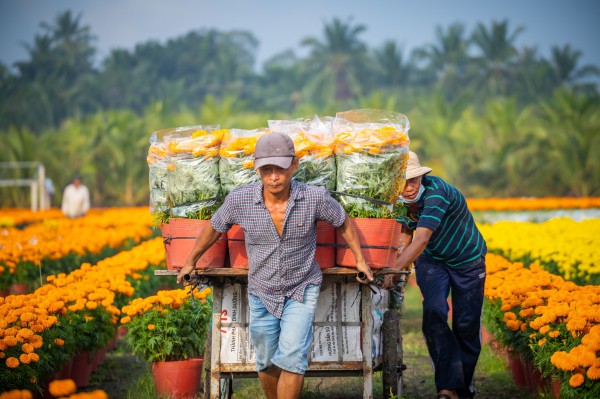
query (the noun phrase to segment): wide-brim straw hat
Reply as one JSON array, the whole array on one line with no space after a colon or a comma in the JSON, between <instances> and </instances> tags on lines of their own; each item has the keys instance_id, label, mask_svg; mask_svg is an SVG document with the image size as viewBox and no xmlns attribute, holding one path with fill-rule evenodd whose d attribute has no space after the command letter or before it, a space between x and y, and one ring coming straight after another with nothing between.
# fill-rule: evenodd
<instances>
[{"instance_id":1,"label":"wide-brim straw hat","mask_svg":"<svg viewBox=\"0 0 600 399\"><path fill-rule=\"evenodd\" d=\"M433 170L429 167L423 166L422 167L419 161L417 154L411 151L409 153L409 157L406 172L406 180L412 179L412 178L424 175L431 172Z\"/></svg>"}]
</instances>

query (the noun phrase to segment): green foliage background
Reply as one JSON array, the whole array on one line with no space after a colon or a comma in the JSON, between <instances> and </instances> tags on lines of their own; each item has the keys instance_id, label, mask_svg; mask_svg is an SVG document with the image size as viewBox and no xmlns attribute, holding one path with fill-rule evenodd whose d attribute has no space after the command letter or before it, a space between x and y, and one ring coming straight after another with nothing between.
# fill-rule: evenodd
<instances>
[{"instance_id":1,"label":"green foliage background","mask_svg":"<svg viewBox=\"0 0 600 399\"><path fill-rule=\"evenodd\" d=\"M391 39L372 49L360 38L368 27L334 18L324 25L322 37L308 37L299 44L308 50L307 57L299 57L291 50L278 54L257 69L254 63L258 42L251 32L206 30L193 31L162 44L154 41L140 43L131 51L115 49L96 67L94 37L89 27L80 23L81 16L65 10L52 21L40 23L40 31L26 47L30 58L15 64L13 69L0 63L0 136L3 140L0 162L42 161L58 192L52 203L59 206L62 190L76 172L90 189L94 206L148 204L148 170L145 160L151 132L165 128L202 124L218 124L223 128L253 129L266 126L269 119L333 116L336 112L356 108L377 108L397 111L409 116L411 147L433 171L461 189L467 196L600 196L600 104L597 84L600 69L594 65L579 65L581 52L567 45L553 47L549 58L542 57L535 48L517 48L515 42L525 27L512 27L507 20L492 22L489 26L479 23L470 33L459 23L435 29L436 41L408 54ZM29 193L24 189L0 188L0 206L27 206ZM0 169L0 178L21 178L32 172Z\"/></svg>"}]
</instances>

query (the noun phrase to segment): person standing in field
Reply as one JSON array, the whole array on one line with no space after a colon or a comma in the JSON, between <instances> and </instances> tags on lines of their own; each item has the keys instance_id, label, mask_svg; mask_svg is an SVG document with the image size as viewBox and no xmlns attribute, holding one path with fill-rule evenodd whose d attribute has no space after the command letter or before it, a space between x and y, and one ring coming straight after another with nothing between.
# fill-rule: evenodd
<instances>
[{"instance_id":1,"label":"person standing in field","mask_svg":"<svg viewBox=\"0 0 600 399\"><path fill-rule=\"evenodd\" d=\"M406 269L414 262L417 282L423 297L423 316L422 329L433 365L438 399L472 398L475 394L474 373L481 349L481 320L486 272L485 264L486 242L477 228L463 196L457 189L438 177L428 175L433 169L421 165L416 153L410 152L406 175L406 185L399 200L407 206L407 216L398 220L402 225L402 242L396 264L398 269ZM452 303L452 327L447 323L449 309L447 301L450 292ZM392 277L386 278L384 287L393 288Z\"/></svg>"},{"instance_id":2,"label":"person standing in field","mask_svg":"<svg viewBox=\"0 0 600 399\"><path fill-rule=\"evenodd\" d=\"M61 209L64 215L70 218L78 218L86 215L90 208L90 197L88 188L83 184L78 176L75 176L72 181L65 189L63 195Z\"/></svg>"},{"instance_id":3,"label":"person standing in field","mask_svg":"<svg viewBox=\"0 0 600 399\"><path fill-rule=\"evenodd\" d=\"M250 335L256 349L256 368L265 396L270 399L299 398L303 385L304 374L308 367L308 355L312 338L312 324L322 280L321 270L315 260L316 240L316 221L325 219L341 233L355 257L357 269L365 273L368 279L358 281L365 283L373 280L372 272L365 262L353 224L341 205L333 199L325 188L306 184L292 179L298 165L293 142L288 135L273 132L260 137L255 148L255 169L261 181L231 191L206 227L201 232L191 253L177 277L178 284L195 269L196 262L212 244L235 224L241 226L244 231L249 262L248 285L248 300L250 311Z\"/></svg>"}]
</instances>

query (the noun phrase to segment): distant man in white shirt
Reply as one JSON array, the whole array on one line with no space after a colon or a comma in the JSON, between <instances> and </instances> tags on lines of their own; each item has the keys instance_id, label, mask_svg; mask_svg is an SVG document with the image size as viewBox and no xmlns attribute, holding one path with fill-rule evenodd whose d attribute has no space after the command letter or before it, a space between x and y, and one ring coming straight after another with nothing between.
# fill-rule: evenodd
<instances>
[{"instance_id":1,"label":"distant man in white shirt","mask_svg":"<svg viewBox=\"0 0 600 399\"><path fill-rule=\"evenodd\" d=\"M90 197L88 188L83 184L81 182L80 178L76 176L73 180L72 183L67 186L64 191L61 208L64 215L70 218L78 218L86 215L90 208Z\"/></svg>"}]
</instances>

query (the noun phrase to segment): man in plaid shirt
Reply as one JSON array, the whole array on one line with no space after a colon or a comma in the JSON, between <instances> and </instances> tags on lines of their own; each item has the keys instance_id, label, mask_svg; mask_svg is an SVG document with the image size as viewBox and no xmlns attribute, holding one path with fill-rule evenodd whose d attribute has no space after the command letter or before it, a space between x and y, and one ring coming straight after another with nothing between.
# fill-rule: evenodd
<instances>
[{"instance_id":1,"label":"man in plaid shirt","mask_svg":"<svg viewBox=\"0 0 600 399\"><path fill-rule=\"evenodd\" d=\"M176 279L181 282L184 275L192 272L203 253L225 232L234 224L241 226L244 231L249 262L248 284L251 338L256 348L256 367L265 395L270 399L299 398L302 389L304 374L308 366L308 354L312 337L312 323L323 275L315 260L316 240L316 221L325 219L341 233L355 257L357 269L365 273L368 278L359 281L365 283L373 280L373 275L362 254L358 237L348 216L340 204L332 198L325 188L304 184L292 179L298 165L293 142L289 136L281 133L269 133L258 139L255 150L255 167L261 181L233 190L213 217L210 224L201 232L189 257Z\"/></svg>"}]
</instances>

